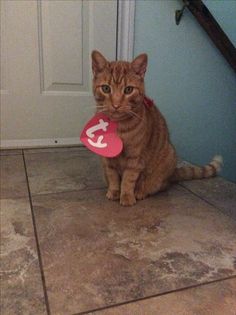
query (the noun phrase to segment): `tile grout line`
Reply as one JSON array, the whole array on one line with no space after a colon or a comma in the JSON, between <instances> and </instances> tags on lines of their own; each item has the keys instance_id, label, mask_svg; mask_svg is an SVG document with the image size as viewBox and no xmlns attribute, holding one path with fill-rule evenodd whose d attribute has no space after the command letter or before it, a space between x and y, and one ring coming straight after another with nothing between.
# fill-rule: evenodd
<instances>
[{"instance_id":1,"label":"tile grout line","mask_svg":"<svg viewBox=\"0 0 236 315\"><path fill-rule=\"evenodd\" d=\"M118 307L123 306L134 303L140 302L151 299L161 297L166 295L180 292L190 290L188 289L200 288L200 287L216 283L222 282L227 280L236 279L236 275L232 275L227 277L206 282L188 286L189 287L184 287L179 289L167 291L162 293L152 295L138 299L130 300L131 301L122 302L115 304L90 310L72 314L73 315L82 315L91 314L89 313L104 311L102 310L114 309Z\"/></svg>"},{"instance_id":2,"label":"tile grout line","mask_svg":"<svg viewBox=\"0 0 236 315\"><path fill-rule=\"evenodd\" d=\"M27 186L28 192L29 201L31 210L32 221L33 225L34 233L36 245L38 258L41 275L42 284L43 288L45 302L46 310L48 315L51 315L49 304L49 301L47 293L46 284L42 261L40 248L39 243L38 235L36 225L35 214L34 216L33 205L30 190L28 175L27 170L25 157L24 152L24 150L22 150L22 154L25 172Z\"/></svg>"},{"instance_id":3,"label":"tile grout line","mask_svg":"<svg viewBox=\"0 0 236 315\"><path fill-rule=\"evenodd\" d=\"M22 156L23 154L23 150L21 149L16 149L20 152L19 153L15 153L9 154L5 153L7 154L1 153L1 148L0 150L0 157L13 156ZM12 150L7 150L10 151Z\"/></svg>"},{"instance_id":4,"label":"tile grout line","mask_svg":"<svg viewBox=\"0 0 236 315\"><path fill-rule=\"evenodd\" d=\"M213 207L220 212L228 217L233 220L235 220L234 218L227 213L222 209L214 204L197 193L193 191L189 188L188 188L182 184L180 183L178 183L179 186L183 188L190 193L196 197L203 201L209 205Z\"/></svg>"}]
</instances>

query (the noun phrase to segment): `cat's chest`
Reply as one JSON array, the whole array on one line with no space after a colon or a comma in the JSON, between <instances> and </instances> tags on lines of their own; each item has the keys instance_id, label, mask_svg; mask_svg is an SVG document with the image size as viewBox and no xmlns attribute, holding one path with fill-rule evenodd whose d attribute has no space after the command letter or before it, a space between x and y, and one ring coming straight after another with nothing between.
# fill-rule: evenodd
<instances>
[{"instance_id":1,"label":"cat's chest","mask_svg":"<svg viewBox=\"0 0 236 315\"><path fill-rule=\"evenodd\" d=\"M118 156L114 158L106 158L106 163L112 168L117 170L120 175L122 175L124 170L125 170L127 163L127 159L124 153L124 152Z\"/></svg>"},{"instance_id":2,"label":"cat's chest","mask_svg":"<svg viewBox=\"0 0 236 315\"><path fill-rule=\"evenodd\" d=\"M141 138L145 137L147 126L145 117L143 115L143 119L133 118L127 121L118 123L117 132L118 135L121 139L126 150L127 149L137 144L137 140Z\"/></svg>"},{"instance_id":3,"label":"cat's chest","mask_svg":"<svg viewBox=\"0 0 236 315\"><path fill-rule=\"evenodd\" d=\"M136 128L132 128L128 129L128 127L126 130L120 129L118 127L117 132L118 136L119 136L123 143L124 150L127 150L134 145L136 139L140 137L140 131Z\"/></svg>"},{"instance_id":4,"label":"cat's chest","mask_svg":"<svg viewBox=\"0 0 236 315\"><path fill-rule=\"evenodd\" d=\"M107 162L110 166L118 171L120 175L122 175L124 171L131 162L132 164L132 161L136 161L139 160L139 161L143 160L141 152L136 147L124 145L122 152L118 156L114 158L110 158L106 159Z\"/></svg>"}]
</instances>

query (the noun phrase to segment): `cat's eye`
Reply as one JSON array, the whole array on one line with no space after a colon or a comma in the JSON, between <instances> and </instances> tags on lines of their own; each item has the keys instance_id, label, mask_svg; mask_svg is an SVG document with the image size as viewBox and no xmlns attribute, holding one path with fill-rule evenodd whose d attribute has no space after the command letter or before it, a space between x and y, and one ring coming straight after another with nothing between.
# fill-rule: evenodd
<instances>
[{"instance_id":1,"label":"cat's eye","mask_svg":"<svg viewBox=\"0 0 236 315\"><path fill-rule=\"evenodd\" d=\"M103 92L107 94L111 93L111 89L109 85L102 85L101 87Z\"/></svg>"},{"instance_id":2,"label":"cat's eye","mask_svg":"<svg viewBox=\"0 0 236 315\"><path fill-rule=\"evenodd\" d=\"M128 87L125 87L124 92L126 95L127 93L127 95L132 93L134 89L132 86L127 86Z\"/></svg>"}]
</instances>

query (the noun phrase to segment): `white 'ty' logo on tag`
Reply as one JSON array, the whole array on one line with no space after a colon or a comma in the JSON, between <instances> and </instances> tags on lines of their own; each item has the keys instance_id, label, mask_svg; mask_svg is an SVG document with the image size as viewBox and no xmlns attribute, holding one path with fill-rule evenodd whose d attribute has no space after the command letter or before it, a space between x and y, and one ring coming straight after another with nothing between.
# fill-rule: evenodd
<instances>
[{"instance_id":1,"label":"white 'ty' logo on tag","mask_svg":"<svg viewBox=\"0 0 236 315\"><path fill-rule=\"evenodd\" d=\"M86 131L86 136L87 134L88 138L94 138L94 133L99 130L107 131L107 126L108 128L109 123L104 121L103 119L99 119L99 123L98 124L91 127ZM90 139L88 139L89 144L95 147L99 148L103 148L107 146L107 143L102 143L104 136L100 135L97 140L96 142L95 142Z\"/></svg>"}]
</instances>

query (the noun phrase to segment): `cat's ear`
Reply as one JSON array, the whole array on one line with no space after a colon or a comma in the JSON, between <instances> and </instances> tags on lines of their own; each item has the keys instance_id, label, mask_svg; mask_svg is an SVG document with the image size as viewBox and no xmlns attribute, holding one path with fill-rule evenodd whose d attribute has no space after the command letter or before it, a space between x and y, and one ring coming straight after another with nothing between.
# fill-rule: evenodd
<instances>
[{"instance_id":1,"label":"cat's ear","mask_svg":"<svg viewBox=\"0 0 236 315\"><path fill-rule=\"evenodd\" d=\"M136 74L137 74L143 78L145 74L147 67L148 58L147 54L141 54L132 61L131 65Z\"/></svg>"},{"instance_id":2,"label":"cat's ear","mask_svg":"<svg viewBox=\"0 0 236 315\"><path fill-rule=\"evenodd\" d=\"M101 53L97 51L93 51L91 56L92 58L92 67L93 73L94 75L99 72L103 71L106 66L108 62L105 58Z\"/></svg>"}]
</instances>

